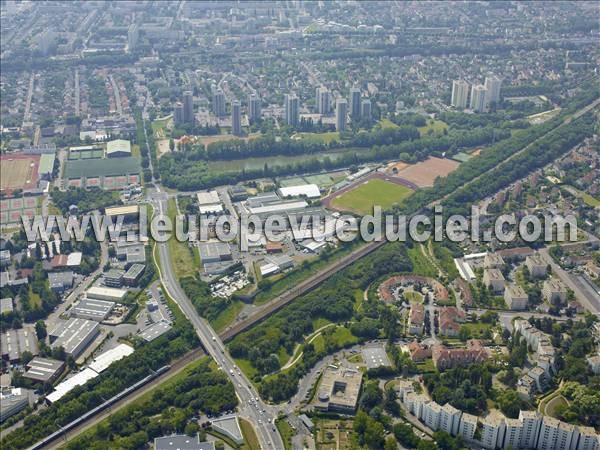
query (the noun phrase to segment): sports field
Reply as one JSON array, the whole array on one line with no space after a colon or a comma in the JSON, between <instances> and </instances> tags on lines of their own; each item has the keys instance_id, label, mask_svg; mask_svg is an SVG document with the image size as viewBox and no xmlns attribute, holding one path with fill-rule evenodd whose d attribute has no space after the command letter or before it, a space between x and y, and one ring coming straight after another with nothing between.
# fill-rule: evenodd
<instances>
[{"instance_id":1,"label":"sports field","mask_svg":"<svg viewBox=\"0 0 600 450\"><path fill-rule=\"evenodd\" d=\"M35 187L38 179L38 171L40 156L38 155L10 154L0 157L0 190L5 193L9 194L16 189L30 189Z\"/></svg>"},{"instance_id":2,"label":"sports field","mask_svg":"<svg viewBox=\"0 0 600 450\"><path fill-rule=\"evenodd\" d=\"M377 178L372 178L355 188L342 194L338 197L332 198L331 205L336 209L359 213L360 214L370 214L373 210L373 206L378 205L386 209L410 196L413 191L408 187Z\"/></svg>"}]
</instances>

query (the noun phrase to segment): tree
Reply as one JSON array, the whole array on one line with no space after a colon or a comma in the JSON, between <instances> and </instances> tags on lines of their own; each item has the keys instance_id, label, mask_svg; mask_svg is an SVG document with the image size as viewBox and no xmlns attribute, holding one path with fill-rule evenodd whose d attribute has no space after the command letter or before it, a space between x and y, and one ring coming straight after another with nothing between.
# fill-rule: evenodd
<instances>
[{"instance_id":1,"label":"tree","mask_svg":"<svg viewBox=\"0 0 600 450\"><path fill-rule=\"evenodd\" d=\"M385 440L384 449L385 450L397 450L398 448L398 446L394 438L390 436Z\"/></svg>"},{"instance_id":2,"label":"tree","mask_svg":"<svg viewBox=\"0 0 600 450\"><path fill-rule=\"evenodd\" d=\"M191 436L195 436L196 434L199 430L199 425L195 422L188 422L185 427L184 432L186 435Z\"/></svg>"},{"instance_id":3,"label":"tree","mask_svg":"<svg viewBox=\"0 0 600 450\"><path fill-rule=\"evenodd\" d=\"M462 444L459 439L453 437L448 433L444 431L438 431L433 434L433 439L437 446L441 450L457 450L461 448Z\"/></svg>"},{"instance_id":4,"label":"tree","mask_svg":"<svg viewBox=\"0 0 600 450\"><path fill-rule=\"evenodd\" d=\"M47 331L45 322L42 320L38 320L35 325L35 329L38 340L43 340L45 339L47 335Z\"/></svg>"},{"instance_id":5,"label":"tree","mask_svg":"<svg viewBox=\"0 0 600 450\"><path fill-rule=\"evenodd\" d=\"M27 365L33 358L33 354L29 351L25 350L27 351L23 351L21 355L21 362L23 365Z\"/></svg>"},{"instance_id":6,"label":"tree","mask_svg":"<svg viewBox=\"0 0 600 450\"><path fill-rule=\"evenodd\" d=\"M175 148L175 143L172 137L171 139L170 137L169 142L169 148L171 152L173 152Z\"/></svg>"}]
</instances>

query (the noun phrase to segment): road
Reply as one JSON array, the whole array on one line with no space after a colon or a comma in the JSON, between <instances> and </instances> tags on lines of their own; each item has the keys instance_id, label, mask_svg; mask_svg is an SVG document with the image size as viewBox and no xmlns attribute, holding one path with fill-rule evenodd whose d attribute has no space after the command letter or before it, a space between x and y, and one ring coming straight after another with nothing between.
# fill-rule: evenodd
<instances>
[{"instance_id":1,"label":"road","mask_svg":"<svg viewBox=\"0 0 600 450\"><path fill-rule=\"evenodd\" d=\"M92 427L149 391L155 388L160 384L168 380L180 372L193 361L204 355L201 349L195 349L174 362L169 370L165 372L152 381L118 401L105 410L97 414L88 420L82 423L71 430L45 447L45 449L52 449L64 447L65 443Z\"/></svg>"},{"instance_id":2,"label":"road","mask_svg":"<svg viewBox=\"0 0 600 450\"><path fill-rule=\"evenodd\" d=\"M284 448L281 438L274 424L276 417L275 408L263 403L254 387L227 353L224 344L205 319L201 318L190 300L181 287L172 267L167 242L156 243L160 260L159 269L160 278L164 288L169 295L178 305L195 329L205 350L219 365L230 378L233 384L240 403L239 408L240 416L250 421L255 429L260 444L263 449L280 449ZM149 194L156 213L161 214L166 214L167 208L167 196L158 188Z\"/></svg>"}]
</instances>

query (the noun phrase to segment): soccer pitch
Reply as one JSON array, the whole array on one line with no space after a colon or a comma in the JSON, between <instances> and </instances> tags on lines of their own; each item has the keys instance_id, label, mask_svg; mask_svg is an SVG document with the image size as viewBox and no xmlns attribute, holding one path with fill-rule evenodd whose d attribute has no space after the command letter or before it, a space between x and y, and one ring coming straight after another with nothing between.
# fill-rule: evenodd
<instances>
[{"instance_id":1,"label":"soccer pitch","mask_svg":"<svg viewBox=\"0 0 600 450\"><path fill-rule=\"evenodd\" d=\"M399 203L412 194L412 190L406 186L375 178L369 180L357 187L333 199L331 204L337 209L344 210L358 213L363 215L372 213L374 205L378 205L385 209L389 208L393 205Z\"/></svg>"}]
</instances>

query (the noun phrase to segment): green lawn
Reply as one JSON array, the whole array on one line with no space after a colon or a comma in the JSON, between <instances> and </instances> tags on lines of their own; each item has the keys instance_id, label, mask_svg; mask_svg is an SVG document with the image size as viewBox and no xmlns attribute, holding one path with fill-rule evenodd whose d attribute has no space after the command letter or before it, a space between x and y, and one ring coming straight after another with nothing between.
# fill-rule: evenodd
<instances>
[{"instance_id":1,"label":"green lawn","mask_svg":"<svg viewBox=\"0 0 600 450\"><path fill-rule=\"evenodd\" d=\"M429 130L432 130L432 134L441 133L449 126L444 122L439 120L429 119L427 121L427 125L418 128L419 132L420 132L421 136L425 136L429 134Z\"/></svg>"},{"instance_id":2,"label":"green lawn","mask_svg":"<svg viewBox=\"0 0 600 450\"><path fill-rule=\"evenodd\" d=\"M275 421L278 431L282 438L284 445L285 450L292 450L292 438L295 433L294 432L285 418L282 418Z\"/></svg>"},{"instance_id":3,"label":"green lawn","mask_svg":"<svg viewBox=\"0 0 600 450\"><path fill-rule=\"evenodd\" d=\"M567 407L568 403L566 399L560 394L557 396L552 398L546 405L545 409L544 414L554 417L556 417L556 410L559 406L563 407Z\"/></svg>"},{"instance_id":4,"label":"green lawn","mask_svg":"<svg viewBox=\"0 0 600 450\"><path fill-rule=\"evenodd\" d=\"M228 307L220 313L215 319L210 322L212 327L214 328L216 332L220 332L233 322L242 310L244 305L242 301L238 300L232 300Z\"/></svg>"},{"instance_id":5,"label":"green lawn","mask_svg":"<svg viewBox=\"0 0 600 450\"><path fill-rule=\"evenodd\" d=\"M432 277L437 277L437 271L433 265L426 257L423 253L421 249L422 244L415 244L412 248L408 249L408 254L410 258L413 265L413 269L412 272L418 275Z\"/></svg>"},{"instance_id":6,"label":"green lawn","mask_svg":"<svg viewBox=\"0 0 600 450\"><path fill-rule=\"evenodd\" d=\"M336 141L340 140L339 132L335 132L315 133L303 132L305 133L298 133L291 137L294 138L298 138L301 140L305 140L310 142L319 143L323 143L327 144Z\"/></svg>"},{"instance_id":7,"label":"green lawn","mask_svg":"<svg viewBox=\"0 0 600 450\"><path fill-rule=\"evenodd\" d=\"M174 236L168 240L169 250L172 263L176 276L180 278L187 276L195 276L200 267L200 261L197 247L190 248L187 242L180 242ZM173 224L175 224L175 218L177 211L175 199L169 199L168 204L168 209L167 213Z\"/></svg>"},{"instance_id":8,"label":"green lawn","mask_svg":"<svg viewBox=\"0 0 600 450\"><path fill-rule=\"evenodd\" d=\"M345 193L340 196L333 199L332 205L340 209L356 212L364 215L372 213L374 205L380 205L384 210L389 208L393 205L400 202L412 194L413 191L408 187L379 179L372 179L367 182L350 191Z\"/></svg>"},{"instance_id":9,"label":"green lawn","mask_svg":"<svg viewBox=\"0 0 600 450\"><path fill-rule=\"evenodd\" d=\"M399 128L399 126L394 123L389 119L387 118L383 118L379 123L380 128L383 129L392 129Z\"/></svg>"},{"instance_id":10,"label":"green lawn","mask_svg":"<svg viewBox=\"0 0 600 450\"><path fill-rule=\"evenodd\" d=\"M257 437L255 431L250 423L246 420L240 418L239 421L240 426L244 439L245 443L245 447L249 450L260 450L260 445Z\"/></svg>"}]
</instances>

